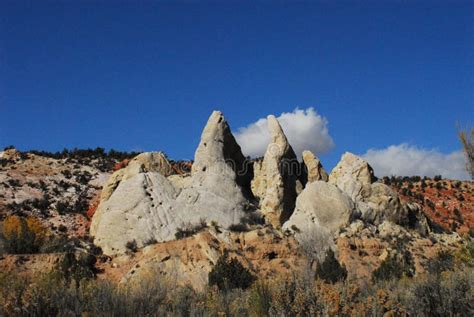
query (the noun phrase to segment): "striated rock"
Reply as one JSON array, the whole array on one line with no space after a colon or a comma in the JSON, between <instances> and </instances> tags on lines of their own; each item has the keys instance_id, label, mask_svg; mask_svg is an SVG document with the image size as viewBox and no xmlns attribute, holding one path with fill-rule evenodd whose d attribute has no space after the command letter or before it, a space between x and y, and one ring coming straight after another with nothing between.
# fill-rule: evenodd
<instances>
[{"instance_id":1,"label":"striated rock","mask_svg":"<svg viewBox=\"0 0 474 317\"><path fill-rule=\"evenodd\" d=\"M294 209L296 197L296 190L297 172L299 168L299 163L294 152L289 143L280 125L274 116L268 116L268 126L271 137L271 141L268 146L261 165L254 165L256 176L253 181L252 188L254 195L260 199L260 209L265 216L268 222L277 227L284 223L290 216Z\"/></svg>"},{"instance_id":2,"label":"striated rock","mask_svg":"<svg viewBox=\"0 0 474 317\"><path fill-rule=\"evenodd\" d=\"M307 182L311 182L320 180L324 181L328 181L328 177L329 177L327 173L324 169L320 161L312 152L308 151L303 151L303 161L307 171Z\"/></svg>"},{"instance_id":3,"label":"striated rock","mask_svg":"<svg viewBox=\"0 0 474 317\"><path fill-rule=\"evenodd\" d=\"M170 181L170 182L178 193L182 191L182 189L183 189L190 186L192 178L190 176L186 175L179 175L175 174L177 175L171 175L167 177L168 181Z\"/></svg>"},{"instance_id":4,"label":"striated rock","mask_svg":"<svg viewBox=\"0 0 474 317\"><path fill-rule=\"evenodd\" d=\"M326 182L320 181L316 181L308 184L302 193L297 197L295 210L287 222L284 222L283 229L293 231L297 239L302 243L309 236L313 236L316 232L326 239L331 239L334 234L340 229L348 225L357 215L353 201L348 196L335 186Z\"/></svg>"},{"instance_id":5,"label":"striated rock","mask_svg":"<svg viewBox=\"0 0 474 317\"><path fill-rule=\"evenodd\" d=\"M371 191L371 185L375 180L373 170L367 162L361 158L351 153L347 152L343 154L343 155L340 161L332 171L329 176L329 182L335 185L351 197L355 201L360 200L369 196Z\"/></svg>"},{"instance_id":6,"label":"striated rock","mask_svg":"<svg viewBox=\"0 0 474 317\"><path fill-rule=\"evenodd\" d=\"M120 183L108 200L101 202L91 221L90 233L94 236L94 243L102 248L105 254L124 253L128 241L136 240L138 247L143 247L147 241L163 241L173 239L177 227L181 224L179 216L172 209L176 193L170 182L162 175L158 173L140 173Z\"/></svg>"}]
</instances>

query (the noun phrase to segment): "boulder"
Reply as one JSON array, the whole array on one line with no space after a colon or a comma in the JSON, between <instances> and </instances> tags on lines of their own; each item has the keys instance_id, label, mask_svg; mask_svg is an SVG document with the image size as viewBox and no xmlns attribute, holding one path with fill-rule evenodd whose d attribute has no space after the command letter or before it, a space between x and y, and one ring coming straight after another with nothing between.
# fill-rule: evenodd
<instances>
[{"instance_id":1,"label":"boulder","mask_svg":"<svg viewBox=\"0 0 474 317\"><path fill-rule=\"evenodd\" d=\"M335 185L351 197L355 201L360 200L369 196L371 191L371 185L375 180L373 169L371 167L365 160L351 153L347 152L343 154L343 155L340 161L332 171L329 176L329 182Z\"/></svg>"},{"instance_id":2,"label":"boulder","mask_svg":"<svg viewBox=\"0 0 474 317\"><path fill-rule=\"evenodd\" d=\"M308 151L303 151L302 155L303 157L303 161L306 168L307 178L307 182L320 181L318 180L324 181L328 181L328 175L326 171L324 169L320 161L312 152Z\"/></svg>"},{"instance_id":3,"label":"boulder","mask_svg":"<svg viewBox=\"0 0 474 317\"><path fill-rule=\"evenodd\" d=\"M256 165L256 173L257 177L254 178L252 186L253 192L260 200L260 209L269 223L276 227L281 226L290 216L294 209L296 197L296 184L298 172L300 166L295 154L288 141L277 119L273 116L268 116L268 126L271 137L271 141L266 150L261 166Z\"/></svg>"},{"instance_id":4,"label":"boulder","mask_svg":"<svg viewBox=\"0 0 474 317\"><path fill-rule=\"evenodd\" d=\"M140 173L119 183L117 187L108 200L101 202L93 217L90 230L96 245L100 246L105 254L125 253L127 243L134 240L138 247L143 247L149 241L163 241L174 239L174 235L181 219L173 210L174 199L176 198L176 191L168 180L160 173Z\"/></svg>"},{"instance_id":5,"label":"boulder","mask_svg":"<svg viewBox=\"0 0 474 317\"><path fill-rule=\"evenodd\" d=\"M349 225L358 215L353 202L349 196L333 185L323 181L315 181L308 184L296 200L296 206L294 211L288 221L284 223L283 229L293 231L297 239L301 242L307 237L314 236L314 232L318 232L322 236L328 238L332 238L336 232L340 229Z\"/></svg>"},{"instance_id":6,"label":"boulder","mask_svg":"<svg viewBox=\"0 0 474 317\"><path fill-rule=\"evenodd\" d=\"M391 188L384 184L380 183L374 183L376 179L372 168L365 160L351 153L346 152L342 157L341 160L333 170L329 176L329 182L335 185L351 197L362 214L361 218L366 222L378 225L387 220L399 224L403 224L407 222L407 211L403 206L397 194Z\"/></svg>"},{"instance_id":7,"label":"boulder","mask_svg":"<svg viewBox=\"0 0 474 317\"><path fill-rule=\"evenodd\" d=\"M367 222L372 223L377 225L386 220L399 224L403 224L408 219L406 210L403 206L397 194L391 188L384 184L380 183L375 183L370 185L370 192L368 196L358 201L357 200L357 205L362 214L362 219Z\"/></svg>"}]
</instances>

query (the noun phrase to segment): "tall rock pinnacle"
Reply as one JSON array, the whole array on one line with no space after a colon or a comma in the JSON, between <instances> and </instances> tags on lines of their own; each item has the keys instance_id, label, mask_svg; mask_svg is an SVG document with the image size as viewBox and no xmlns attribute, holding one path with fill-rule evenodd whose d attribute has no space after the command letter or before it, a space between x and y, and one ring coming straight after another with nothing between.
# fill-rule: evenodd
<instances>
[{"instance_id":1,"label":"tall rock pinnacle","mask_svg":"<svg viewBox=\"0 0 474 317\"><path fill-rule=\"evenodd\" d=\"M267 117L268 123L268 127L271 137L271 141L267 148L263 161L260 166L256 164L254 180L252 186L254 194L260 198L260 209L270 223L277 227L279 226L289 218L294 209L296 197L296 188L297 172L299 165L296 156L287 139L277 119L272 115Z\"/></svg>"}]
</instances>

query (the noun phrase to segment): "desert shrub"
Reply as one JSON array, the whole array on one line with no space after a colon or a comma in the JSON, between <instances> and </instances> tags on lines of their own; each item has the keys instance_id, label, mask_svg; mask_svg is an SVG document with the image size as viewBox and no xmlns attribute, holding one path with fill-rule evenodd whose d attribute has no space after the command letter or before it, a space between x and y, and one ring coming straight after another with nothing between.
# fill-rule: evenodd
<instances>
[{"instance_id":1,"label":"desert shrub","mask_svg":"<svg viewBox=\"0 0 474 317\"><path fill-rule=\"evenodd\" d=\"M17 179L10 179L7 181L10 186L14 188L16 187L20 187L21 185L20 181Z\"/></svg>"},{"instance_id":2,"label":"desert shrub","mask_svg":"<svg viewBox=\"0 0 474 317\"><path fill-rule=\"evenodd\" d=\"M438 253L436 257L430 260L427 267L428 272L432 274L439 274L442 272L454 269L454 256L451 252L442 250Z\"/></svg>"},{"instance_id":3,"label":"desert shrub","mask_svg":"<svg viewBox=\"0 0 474 317\"><path fill-rule=\"evenodd\" d=\"M184 238L189 237L207 228L207 224L205 220L201 219L200 223L193 225L189 224L182 226L184 227L177 228L177 230L175 234L175 238L179 240Z\"/></svg>"},{"instance_id":4,"label":"desert shrub","mask_svg":"<svg viewBox=\"0 0 474 317\"><path fill-rule=\"evenodd\" d=\"M458 271L456 272L447 272L441 275L432 275L424 276L422 279L416 280L408 290L408 295L405 299L405 306L409 308L413 316L472 316L474 312L472 285L474 283L472 271L466 272Z\"/></svg>"},{"instance_id":5,"label":"desert shrub","mask_svg":"<svg viewBox=\"0 0 474 317\"><path fill-rule=\"evenodd\" d=\"M233 224L228 227L228 230L235 232L245 232L249 231L249 229L247 225L243 223L239 223L237 224Z\"/></svg>"},{"instance_id":6,"label":"desert shrub","mask_svg":"<svg viewBox=\"0 0 474 317\"><path fill-rule=\"evenodd\" d=\"M47 238L43 243L39 251L42 253L54 253L73 252L76 248L76 243L75 239L70 239L65 235L53 235Z\"/></svg>"},{"instance_id":7,"label":"desert shrub","mask_svg":"<svg viewBox=\"0 0 474 317\"><path fill-rule=\"evenodd\" d=\"M408 252L404 252L402 256L390 255L385 259L377 269L372 272L372 280L377 281L395 279L399 279L404 276L409 277L413 276L414 269L414 265L412 261L411 256Z\"/></svg>"},{"instance_id":8,"label":"desert shrub","mask_svg":"<svg viewBox=\"0 0 474 317\"><path fill-rule=\"evenodd\" d=\"M268 283L263 281L258 281L251 287L248 302L249 309L253 317L254 316L262 317L266 316L270 316L270 311L272 304L272 295L270 287Z\"/></svg>"},{"instance_id":9,"label":"desert shrub","mask_svg":"<svg viewBox=\"0 0 474 317\"><path fill-rule=\"evenodd\" d=\"M34 253L38 252L46 237L46 230L36 218L31 217L25 218L17 216L10 216L5 219L3 227L3 236L5 240L6 248L8 252L16 254L29 253Z\"/></svg>"},{"instance_id":10,"label":"desert shrub","mask_svg":"<svg viewBox=\"0 0 474 317\"><path fill-rule=\"evenodd\" d=\"M196 309L195 305L198 300L196 292L191 286L187 285L176 290L173 296L174 300L172 305L172 309L178 316L187 317L191 316L194 309Z\"/></svg>"},{"instance_id":11,"label":"desert shrub","mask_svg":"<svg viewBox=\"0 0 474 317\"><path fill-rule=\"evenodd\" d=\"M82 253L77 255L71 252L67 252L61 262L59 263L58 270L62 277L65 281L67 283L74 281L77 288L79 287L81 280L86 279L91 279L95 277L96 270L95 267L96 260L95 256L86 253Z\"/></svg>"},{"instance_id":12,"label":"desert shrub","mask_svg":"<svg viewBox=\"0 0 474 317\"><path fill-rule=\"evenodd\" d=\"M237 288L246 289L251 286L255 279L255 278L248 269L243 266L236 258L229 259L227 251L221 256L220 256L216 263L210 272L208 276L209 280L209 285L212 286L216 285L220 290L228 290Z\"/></svg>"},{"instance_id":13,"label":"desert shrub","mask_svg":"<svg viewBox=\"0 0 474 317\"><path fill-rule=\"evenodd\" d=\"M316 277L329 283L334 283L340 281L345 280L347 276L347 271L344 266L341 266L335 256L334 252L329 248L326 253L325 259L321 262L318 262L316 272Z\"/></svg>"},{"instance_id":14,"label":"desert shrub","mask_svg":"<svg viewBox=\"0 0 474 317\"><path fill-rule=\"evenodd\" d=\"M292 277L280 282L276 284L273 294L271 312L270 316L319 316L323 315L323 309L322 305L319 301L319 297L313 281L306 279L302 279L294 276Z\"/></svg>"},{"instance_id":15,"label":"desert shrub","mask_svg":"<svg viewBox=\"0 0 474 317\"><path fill-rule=\"evenodd\" d=\"M474 239L467 237L469 238L465 239L463 245L454 253L455 261L458 266L470 268L474 268Z\"/></svg>"},{"instance_id":16,"label":"desert shrub","mask_svg":"<svg viewBox=\"0 0 474 317\"><path fill-rule=\"evenodd\" d=\"M265 221L261 214L256 212L252 212L247 214L243 217L240 220L241 223L249 225L261 225L265 224Z\"/></svg>"},{"instance_id":17,"label":"desert shrub","mask_svg":"<svg viewBox=\"0 0 474 317\"><path fill-rule=\"evenodd\" d=\"M128 241L125 246L127 250L133 252L137 252L138 248L136 240L130 240L132 241Z\"/></svg>"}]
</instances>

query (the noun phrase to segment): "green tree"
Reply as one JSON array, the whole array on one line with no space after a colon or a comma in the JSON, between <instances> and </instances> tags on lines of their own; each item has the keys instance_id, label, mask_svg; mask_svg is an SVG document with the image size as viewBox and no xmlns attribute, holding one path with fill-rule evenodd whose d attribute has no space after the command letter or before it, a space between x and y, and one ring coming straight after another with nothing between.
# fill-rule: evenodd
<instances>
[{"instance_id":1,"label":"green tree","mask_svg":"<svg viewBox=\"0 0 474 317\"><path fill-rule=\"evenodd\" d=\"M216 285L221 290L229 290L238 288L243 289L249 288L256 279L247 268L246 268L235 258L229 259L227 252L223 252L225 253L220 257L211 271L208 276L210 286Z\"/></svg>"}]
</instances>

